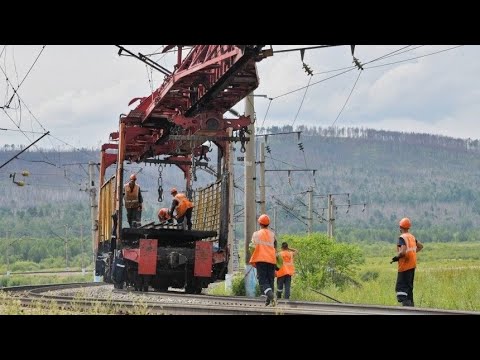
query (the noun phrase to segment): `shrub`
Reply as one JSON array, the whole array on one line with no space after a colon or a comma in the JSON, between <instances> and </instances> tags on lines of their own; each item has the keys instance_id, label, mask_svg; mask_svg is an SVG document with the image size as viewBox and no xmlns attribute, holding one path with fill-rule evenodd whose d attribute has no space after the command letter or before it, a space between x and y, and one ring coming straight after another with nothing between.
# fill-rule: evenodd
<instances>
[{"instance_id":1,"label":"shrub","mask_svg":"<svg viewBox=\"0 0 480 360\"><path fill-rule=\"evenodd\" d=\"M282 236L282 241L288 242L290 246L298 250L295 260L296 273L299 281L305 286L317 289L321 289L331 285L337 286L342 289L349 284L359 285L353 278L356 273L356 265L363 264L364 260L363 254L358 246L350 244L340 243L324 234L314 233L307 236L286 235Z\"/></svg>"},{"instance_id":2,"label":"shrub","mask_svg":"<svg viewBox=\"0 0 480 360\"><path fill-rule=\"evenodd\" d=\"M246 296L245 283L245 277L243 274L236 276L232 279L232 295L237 296ZM260 288L258 282L256 282L255 291L255 296L260 296Z\"/></svg>"}]
</instances>

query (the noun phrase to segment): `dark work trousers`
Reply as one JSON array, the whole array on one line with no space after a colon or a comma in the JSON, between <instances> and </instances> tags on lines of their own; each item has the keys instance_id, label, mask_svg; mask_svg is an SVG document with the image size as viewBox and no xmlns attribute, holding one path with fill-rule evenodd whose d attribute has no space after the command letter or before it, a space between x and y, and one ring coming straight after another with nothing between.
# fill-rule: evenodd
<instances>
[{"instance_id":1,"label":"dark work trousers","mask_svg":"<svg viewBox=\"0 0 480 360\"><path fill-rule=\"evenodd\" d=\"M278 277L277 280L277 297L280 298L283 290L284 287L285 289L285 293L284 298L289 300L290 296L291 279L291 275L284 275L286 276Z\"/></svg>"},{"instance_id":2,"label":"dark work trousers","mask_svg":"<svg viewBox=\"0 0 480 360\"><path fill-rule=\"evenodd\" d=\"M414 282L415 268L402 272L398 272L395 290L396 292L398 302L401 302L403 306L414 306L413 293Z\"/></svg>"},{"instance_id":3,"label":"dark work trousers","mask_svg":"<svg viewBox=\"0 0 480 360\"><path fill-rule=\"evenodd\" d=\"M273 293L274 291L275 265L276 264L261 262L257 262L256 265L257 273L257 277L260 287L261 294L266 295L269 288Z\"/></svg>"},{"instance_id":4,"label":"dark work trousers","mask_svg":"<svg viewBox=\"0 0 480 360\"><path fill-rule=\"evenodd\" d=\"M126 208L127 212L127 220L129 224L130 228L135 227L136 227L140 226L141 220L141 213L142 211L137 208ZM139 223L134 226L133 222Z\"/></svg>"},{"instance_id":5,"label":"dark work trousers","mask_svg":"<svg viewBox=\"0 0 480 360\"><path fill-rule=\"evenodd\" d=\"M192 222L191 220L192 216L193 208L188 208L190 209L187 209L184 215L176 219L178 224L182 224L185 218L187 218L186 219L188 230L191 230L192 228Z\"/></svg>"}]
</instances>

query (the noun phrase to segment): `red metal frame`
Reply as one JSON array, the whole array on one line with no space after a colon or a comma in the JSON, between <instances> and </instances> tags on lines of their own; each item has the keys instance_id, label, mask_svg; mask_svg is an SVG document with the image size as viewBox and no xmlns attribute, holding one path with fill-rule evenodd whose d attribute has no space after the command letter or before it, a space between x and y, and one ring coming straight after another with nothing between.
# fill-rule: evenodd
<instances>
[{"instance_id":1,"label":"red metal frame","mask_svg":"<svg viewBox=\"0 0 480 360\"><path fill-rule=\"evenodd\" d=\"M194 272L194 276L199 277L211 277L212 271L212 260L213 246L211 242L201 241L195 242L195 253Z\"/></svg>"},{"instance_id":2,"label":"red metal frame","mask_svg":"<svg viewBox=\"0 0 480 360\"><path fill-rule=\"evenodd\" d=\"M182 61L182 45L178 45L178 57L174 72L166 77L162 85L149 96L134 99L129 103L141 102L129 114L119 119L124 125L124 156L118 160L118 147L114 148L116 144L105 144L102 148L102 157L101 176L104 176L106 168L118 161L140 162L145 159L161 155L168 156L172 159L180 157L184 160L189 157L203 156L203 144L206 136L224 151L227 144L228 130L245 130L252 120L248 117L242 116L236 119L223 118L223 114L256 88L259 83L255 63L263 58L261 49L264 45L195 45ZM170 139L170 135L183 135L192 137L187 141ZM110 141L119 141L119 131L110 134ZM188 180L189 165L179 165ZM106 149L116 149L117 153L106 153ZM175 46L169 45L163 50L166 51Z\"/></svg>"}]
</instances>

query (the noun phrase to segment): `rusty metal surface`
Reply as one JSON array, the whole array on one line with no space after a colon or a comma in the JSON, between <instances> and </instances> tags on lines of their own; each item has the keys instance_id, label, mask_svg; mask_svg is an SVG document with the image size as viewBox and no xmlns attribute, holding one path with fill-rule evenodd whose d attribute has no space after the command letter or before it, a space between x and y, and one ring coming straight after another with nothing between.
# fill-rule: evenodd
<instances>
[{"instance_id":1,"label":"rusty metal surface","mask_svg":"<svg viewBox=\"0 0 480 360\"><path fill-rule=\"evenodd\" d=\"M143 275L156 275L157 255L157 251L158 241L155 239L140 239L140 259L138 269L138 274Z\"/></svg>"},{"instance_id":2,"label":"rusty metal surface","mask_svg":"<svg viewBox=\"0 0 480 360\"><path fill-rule=\"evenodd\" d=\"M133 261L137 263L139 262L140 256L140 250L136 248L133 249L129 248L126 248L122 249L123 258L126 259Z\"/></svg>"},{"instance_id":3,"label":"rusty metal surface","mask_svg":"<svg viewBox=\"0 0 480 360\"><path fill-rule=\"evenodd\" d=\"M127 240L135 240L141 238L159 239L159 245L173 245L196 241L217 236L217 231L209 231L187 230L164 228L157 229L137 228L122 228L122 239Z\"/></svg>"},{"instance_id":4,"label":"rusty metal surface","mask_svg":"<svg viewBox=\"0 0 480 360\"><path fill-rule=\"evenodd\" d=\"M195 248L194 276L203 277L211 277L212 261L213 244L210 242L205 242L197 242Z\"/></svg>"}]
</instances>

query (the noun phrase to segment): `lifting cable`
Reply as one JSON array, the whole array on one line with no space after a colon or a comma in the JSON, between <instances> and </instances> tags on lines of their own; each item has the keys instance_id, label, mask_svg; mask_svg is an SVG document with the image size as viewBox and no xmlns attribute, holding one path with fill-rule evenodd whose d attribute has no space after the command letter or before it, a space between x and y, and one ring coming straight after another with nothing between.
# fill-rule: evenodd
<instances>
[{"instance_id":1,"label":"lifting cable","mask_svg":"<svg viewBox=\"0 0 480 360\"><path fill-rule=\"evenodd\" d=\"M161 164L160 164L158 168L158 202L162 202L163 200L163 183L162 174L163 168Z\"/></svg>"}]
</instances>

